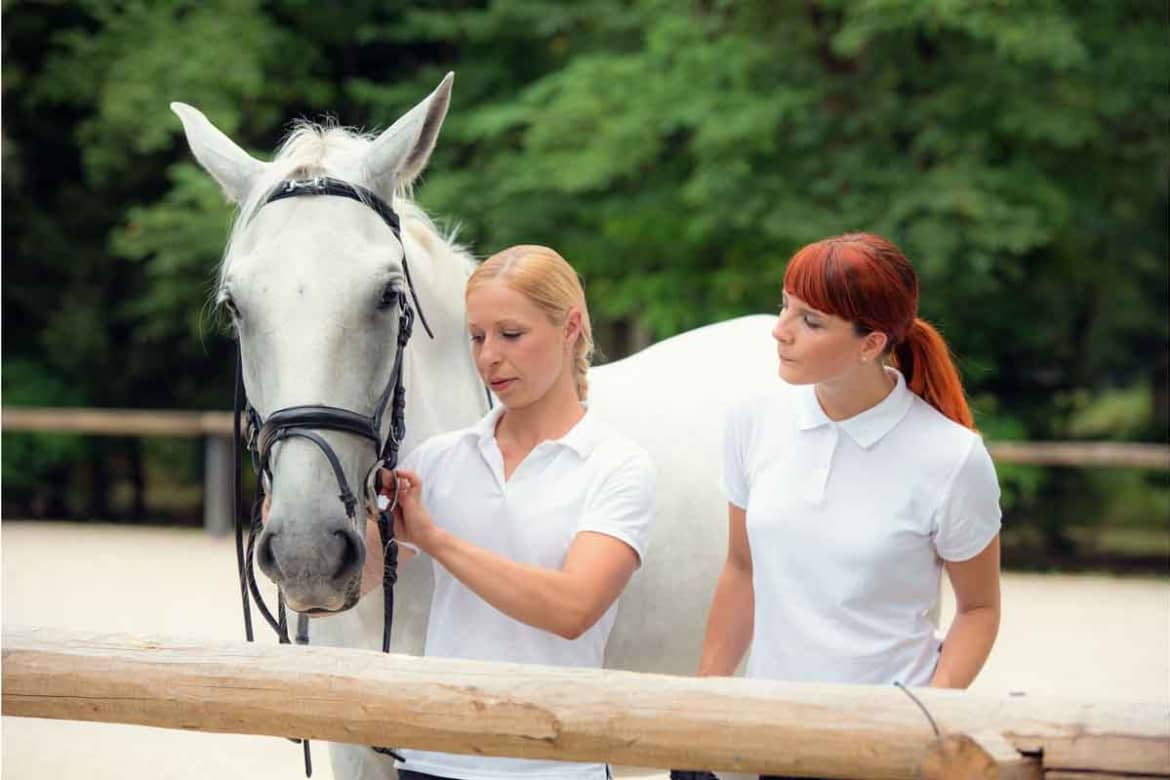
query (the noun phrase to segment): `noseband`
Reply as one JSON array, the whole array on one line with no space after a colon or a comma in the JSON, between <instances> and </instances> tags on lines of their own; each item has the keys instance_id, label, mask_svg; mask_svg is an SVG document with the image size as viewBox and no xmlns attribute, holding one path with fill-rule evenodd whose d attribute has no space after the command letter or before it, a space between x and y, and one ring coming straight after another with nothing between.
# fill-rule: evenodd
<instances>
[{"instance_id":1,"label":"noseband","mask_svg":"<svg viewBox=\"0 0 1170 780\"><path fill-rule=\"evenodd\" d=\"M411 300L400 293L396 353L390 376L371 416L329 405L302 405L275 410L264 420L247 400L242 375L242 359L237 348L234 418L236 528L236 549L247 641L254 641L248 594L283 644L290 643L286 609L282 593L278 595L276 616L267 606L256 583L254 568L254 548L261 531L265 484L272 489L272 450L275 443L295 438L305 439L315 445L329 462L339 488L338 496L350 521L356 523L358 502L333 448L317 431L327 430L357 436L370 442L378 456L362 484L362 503L377 510L378 526L384 553L383 585L384 609L383 652L389 652L394 606L393 586L397 578L397 544L394 539L392 515L396 500L386 508L376 506L378 469L394 470L405 431L405 391L403 379L403 358L416 314L430 338L435 338L422 312L409 270L398 216L389 204L369 189L327 177L282 181L260 206L291 197L328 195L353 199L374 210L390 229L403 248L403 268ZM245 549L242 487L239 480L242 450L249 450L256 476L256 494L250 515L248 541ZM308 617L299 613L296 636L297 644L308 644ZM312 775L308 741L303 739L306 773ZM389 430L384 442L380 433L387 409L390 414ZM387 748L374 747L376 751L397 756ZM242 430L242 419L246 419L246 428Z\"/></svg>"}]
</instances>

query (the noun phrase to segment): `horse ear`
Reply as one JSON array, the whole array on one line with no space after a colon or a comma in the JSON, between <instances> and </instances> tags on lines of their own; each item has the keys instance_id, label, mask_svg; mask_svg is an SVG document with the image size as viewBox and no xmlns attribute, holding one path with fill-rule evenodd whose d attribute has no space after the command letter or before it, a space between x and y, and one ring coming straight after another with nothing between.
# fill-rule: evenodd
<instances>
[{"instance_id":1,"label":"horse ear","mask_svg":"<svg viewBox=\"0 0 1170 780\"><path fill-rule=\"evenodd\" d=\"M405 114L375 139L365 161L365 168L376 189L389 195L396 186L410 184L424 168L433 150L449 105L454 72L449 72L430 95Z\"/></svg>"},{"instance_id":2,"label":"horse ear","mask_svg":"<svg viewBox=\"0 0 1170 780\"><path fill-rule=\"evenodd\" d=\"M257 177L263 170L266 164L252 157L209 121L205 115L196 108L181 102L171 102L170 107L182 122L189 146L200 165L221 185L230 201L240 203L246 197Z\"/></svg>"}]
</instances>

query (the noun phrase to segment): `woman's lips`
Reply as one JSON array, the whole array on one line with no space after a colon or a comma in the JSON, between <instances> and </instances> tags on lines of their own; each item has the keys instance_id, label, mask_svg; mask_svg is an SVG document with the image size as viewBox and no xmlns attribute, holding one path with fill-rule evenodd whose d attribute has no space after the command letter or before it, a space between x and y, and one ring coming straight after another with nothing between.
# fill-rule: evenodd
<instances>
[{"instance_id":1,"label":"woman's lips","mask_svg":"<svg viewBox=\"0 0 1170 780\"><path fill-rule=\"evenodd\" d=\"M498 392L507 388L517 380L513 378L506 379L492 380L489 384L494 391Z\"/></svg>"}]
</instances>

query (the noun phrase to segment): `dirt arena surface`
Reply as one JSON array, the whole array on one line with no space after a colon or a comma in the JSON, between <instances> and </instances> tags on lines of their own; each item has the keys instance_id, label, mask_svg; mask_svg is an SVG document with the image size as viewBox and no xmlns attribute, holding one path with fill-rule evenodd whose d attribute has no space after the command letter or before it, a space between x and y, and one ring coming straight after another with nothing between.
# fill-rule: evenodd
<instances>
[{"instance_id":1,"label":"dirt arena surface","mask_svg":"<svg viewBox=\"0 0 1170 780\"><path fill-rule=\"evenodd\" d=\"M226 640L243 640L232 541L191 530L5 521L0 524L2 583L0 620L6 625L38 625L86 630L136 632ZM990 661L971 690L992 694L1023 690L1031 696L1088 700L1143 700L1170 703L1170 581L1166 579L1115 579L1104 576L1010 575L1003 582L1004 613L1000 636ZM202 734L140 727L4 717L1 722L3 779L165 780L195 778L294 779L303 775L299 748L282 740L268 737ZM314 747L315 778L331 778L325 747ZM954 611L949 591L944 589L943 625Z\"/></svg>"}]
</instances>

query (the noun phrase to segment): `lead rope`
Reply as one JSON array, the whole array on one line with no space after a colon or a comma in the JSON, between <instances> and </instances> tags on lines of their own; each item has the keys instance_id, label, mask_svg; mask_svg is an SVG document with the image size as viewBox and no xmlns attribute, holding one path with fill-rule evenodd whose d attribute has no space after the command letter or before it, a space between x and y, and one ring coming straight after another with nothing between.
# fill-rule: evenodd
<instances>
[{"instance_id":1,"label":"lead rope","mask_svg":"<svg viewBox=\"0 0 1170 780\"><path fill-rule=\"evenodd\" d=\"M377 524L383 552L383 611L384 625L382 641L382 653L390 653L394 607L394 587L397 581L398 545L394 537L393 513L398 504L398 490L397 468L399 447L405 436L405 391L403 377L403 361L398 360L392 382L394 387L390 401L391 413L390 428L380 456L379 468L390 471L393 481L393 497L386 507L379 506ZM403 354L412 329L413 317L407 307L400 322L398 341L398 355ZM399 761L404 761L403 757L390 747L370 746L374 752L390 756ZM375 478L375 495L381 495L380 474ZM420 318L429 335L430 330L420 313ZM413 294L413 287L408 278L408 284Z\"/></svg>"},{"instance_id":2,"label":"lead rope","mask_svg":"<svg viewBox=\"0 0 1170 780\"><path fill-rule=\"evenodd\" d=\"M244 393L242 375L242 357L237 344L233 401L233 470L232 474L234 503L234 528L235 544L246 638L248 642L253 642L253 631L247 585L244 577L245 558L243 540L243 517L244 503L241 478L242 454L242 442L241 421L244 405Z\"/></svg>"}]
</instances>

